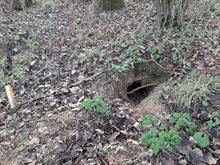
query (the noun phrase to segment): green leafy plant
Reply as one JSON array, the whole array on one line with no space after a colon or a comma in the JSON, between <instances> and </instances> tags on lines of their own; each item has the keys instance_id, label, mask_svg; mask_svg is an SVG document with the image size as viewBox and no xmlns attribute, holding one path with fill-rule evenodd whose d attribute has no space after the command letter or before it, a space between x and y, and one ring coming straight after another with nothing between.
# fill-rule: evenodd
<instances>
[{"instance_id":1,"label":"green leafy plant","mask_svg":"<svg viewBox=\"0 0 220 165\"><path fill-rule=\"evenodd\" d=\"M178 61L182 59L183 59L183 54L179 51L177 51L173 53L172 56L172 60L174 61Z\"/></svg>"},{"instance_id":2,"label":"green leafy plant","mask_svg":"<svg viewBox=\"0 0 220 165\"><path fill-rule=\"evenodd\" d=\"M197 127L195 122L191 121L191 116L187 113L175 113L169 118L169 122L174 124L175 126L175 128L179 129L177 130L183 129L187 132L191 134L192 135L193 135L196 129L196 127Z\"/></svg>"},{"instance_id":3,"label":"green leafy plant","mask_svg":"<svg viewBox=\"0 0 220 165\"><path fill-rule=\"evenodd\" d=\"M212 119L211 119L207 122L209 130L210 129L211 129L215 127L220 126L220 118L218 112L217 112Z\"/></svg>"},{"instance_id":4,"label":"green leafy plant","mask_svg":"<svg viewBox=\"0 0 220 165\"><path fill-rule=\"evenodd\" d=\"M121 71L119 72L124 71L128 71L132 69L133 67L132 63L128 62L125 62L120 65L118 65L112 64L112 70Z\"/></svg>"},{"instance_id":5,"label":"green leafy plant","mask_svg":"<svg viewBox=\"0 0 220 165\"><path fill-rule=\"evenodd\" d=\"M142 118L141 121L143 125L151 125L157 123L159 121L159 117L158 117L154 115L150 115L152 116L147 116Z\"/></svg>"},{"instance_id":6,"label":"green leafy plant","mask_svg":"<svg viewBox=\"0 0 220 165\"><path fill-rule=\"evenodd\" d=\"M205 134L200 133L202 132L196 132L193 137L196 141L197 142L199 147L204 148L208 147L210 145L210 141L208 136Z\"/></svg>"},{"instance_id":7,"label":"green leafy plant","mask_svg":"<svg viewBox=\"0 0 220 165\"><path fill-rule=\"evenodd\" d=\"M24 71L21 65L17 65L12 68L12 75L10 76L6 75L2 68L6 67L5 66L5 59L4 58L0 59L0 86L3 86L9 82L14 78L12 77L19 78L23 75L21 74L24 74Z\"/></svg>"},{"instance_id":8,"label":"green leafy plant","mask_svg":"<svg viewBox=\"0 0 220 165\"><path fill-rule=\"evenodd\" d=\"M54 0L44 0L43 2L42 0L41 7L43 9L53 8L55 4L53 3L55 3Z\"/></svg>"},{"instance_id":9,"label":"green leafy plant","mask_svg":"<svg viewBox=\"0 0 220 165\"><path fill-rule=\"evenodd\" d=\"M134 60L138 58L140 54L139 50L140 52L140 48L139 45L134 45L132 46L131 46L126 50L126 54L132 57L133 60L134 58Z\"/></svg>"},{"instance_id":10,"label":"green leafy plant","mask_svg":"<svg viewBox=\"0 0 220 165\"><path fill-rule=\"evenodd\" d=\"M16 65L12 70L12 74L16 76L18 78L22 76L24 72L24 71L21 65Z\"/></svg>"},{"instance_id":11,"label":"green leafy plant","mask_svg":"<svg viewBox=\"0 0 220 165\"><path fill-rule=\"evenodd\" d=\"M89 99L85 100L81 103L80 108L86 111L90 112L94 111L95 112L102 113L107 116L111 113L110 112L109 108L107 104L103 99L104 98L98 95L97 95L95 96L91 99Z\"/></svg>"},{"instance_id":12,"label":"green leafy plant","mask_svg":"<svg viewBox=\"0 0 220 165\"><path fill-rule=\"evenodd\" d=\"M99 48L94 48L89 52L88 56L91 58L92 57L98 57L100 55L101 51Z\"/></svg>"},{"instance_id":13,"label":"green leafy plant","mask_svg":"<svg viewBox=\"0 0 220 165\"><path fill-rule=\"evenodd\" d=\"M145 38L151 35L151 32L143 31L141 31L141 32L137 34L137 38Z\"/></svg>"},{"instance_id":14,"label":"green leafy plant","mask_svg":"<svg viewBox=\"0 0 220 165\"><path fill-rule=\"evenodd\" d=\"M139 139L141 144L145 144L149 145L151 149L152 149L154 154L157 155L161 150L170 151L172 150L172 146L175 145L180 144L181 140L180 136L175 132L170 130L159 130L155 128L151 128L148 132L144 133L140 139Z\"/></svg>"},{"instance_id":15,"label":"green leafy plant","mask_svg":"<svg viewBox=\"0 0 220 165\"><path fill-rule=\"evenodd\" d=\"M151 55L157 60L160 60L164 55L164 54L163 50L160 50L155 47L150 47L148 50Z\"/></svg>"},{"instance_id":16,"label":"green leafy plant","mask_svg":"<svg viewBox=\"0 0 220 165\"><path fill-rule=\"evenodd\" d=\"M124 41L121 39L117 39L113 41L112 40L111 47L116 53L122 52L120 51L122 50L121 45L122 45Z\"/></svg>"},{"instance_id":17,"label":"green leafy plant","mask_svg":"<svg viewBox=\"0 0 220 165\"><path fill-rule=\"evenodd\" d=\"M192 46L192 43L188 41L185 41L179 44L181 45L179 46L181 49L185 49L188 50L192 48L191 44Z\"/></svg>"},{"instance_id":18,"label":"green leafy plant","mask_svg":"<svg viewBox=\"0 0 220 165\"><path fill-rule=\"evenodd\" d=\"M39 44L39 43L36 36L33 36L32 38L25 40L26 45L32 50L36 50L38 48Z\"/></svg>"}]
</instances>

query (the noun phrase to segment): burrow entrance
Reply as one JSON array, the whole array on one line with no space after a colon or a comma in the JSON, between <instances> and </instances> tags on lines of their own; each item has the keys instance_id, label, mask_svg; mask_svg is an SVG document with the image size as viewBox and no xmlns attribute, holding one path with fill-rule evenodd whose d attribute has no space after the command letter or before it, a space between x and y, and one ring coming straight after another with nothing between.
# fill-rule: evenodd
<instances>
[{"instance_id":1,"label":"burrow entrance","mask_svg":"<svg viewBox=\"0 0 220 165\"><path fill-rule=\"evenodd\" d=\"M150 92L154 89L155 85L150 86L146 87L144 87L140 81L136 81L134 82L129 86L128 86L127 90L127 94L128 98L131 103L136 105L137 104L138 104L148 96Z\"/></svg>"},{"instance_id":2,"label":"burrow entrance","mask_svg":"<svg viewBox=\"0 0 220 165\"><path fill-rule=\"evenodd\" d=\"M155 63L151 61L147 61L149 62L138 62L133 64L133 69L125 73L118 73L117 76L117 80L114 85L114 90L118 93L120 97L129 102L135 105L139 104L142 100L144 100L155 87L164 82L169 78L169 72L159 66Z\"/></svg>"}]
</instances>

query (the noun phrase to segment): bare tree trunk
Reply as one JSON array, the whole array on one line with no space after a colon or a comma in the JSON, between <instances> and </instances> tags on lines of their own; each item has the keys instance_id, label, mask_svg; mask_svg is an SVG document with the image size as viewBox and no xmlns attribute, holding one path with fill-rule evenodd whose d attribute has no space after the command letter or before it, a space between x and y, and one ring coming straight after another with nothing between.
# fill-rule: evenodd
<instances>
[{"instance_id":1,"label":"bare tree trunk","mask_svg":"<svg viewBox=\"0 0 220 165\"><path fill-rule=\"evenodd\" d=\"M12 0L12 5L13 9L18 10L22 10L23 8L22 9L22 5L20 1L21 0Z\"/></svg>"},{"instance_id":2,"label":"bare tree trunk","mask_svg":"<svg viewBox=\"0 0 220 165\"><path fill-rule=\"evenodd\" d=\"M167 27L165 28L176 26L182 26L183 22L184 22L184 18L186 10L189 4L189 0L154 0L154 4L156 8L156 12L157 12L160 25L160 27Z\"/></svg>"},{"instance_id":3,"label":"bare tree trunk","mask_svg":"<svg viewBox=\"0 0 220 165\"><path fill-rule=\"evenodd\" d=\"M120 9L124 7L124 0L97 0L98 7L104 10L113 10Z\"/></svg>"},{"instance_id":4,"label":"bare tree trunk","mask_svg":"<svg viewBox=\"0 0 220 165\"><path fill-rule=\"evenodd\" d=\"M12 5L13 9L18 10L23 10L23 9L31 6L32 4L32 0L12 0Z\"/></svg>"},{"instance_id":5,"label":"bare tree trunk","mask_svg":"<svg viewBox=\"0 0 220 165\"><path fill-rule=\"evenodd\" d=\"M25 0L25 7L29 7L33 4L32 0Z\"/></svg>"}]
</instances>

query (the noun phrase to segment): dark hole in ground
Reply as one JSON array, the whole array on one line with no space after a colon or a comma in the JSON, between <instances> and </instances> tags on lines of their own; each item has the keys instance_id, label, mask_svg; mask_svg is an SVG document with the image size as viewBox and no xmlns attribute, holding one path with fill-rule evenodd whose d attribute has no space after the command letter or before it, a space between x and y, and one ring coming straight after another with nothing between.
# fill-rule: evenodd
<instances>
[{"instance_id":1,"label":"dark hole in ground","mask_svg":"<svg viewBox=\"0 0 220 165\"><path fill-rule=\"evenodd\" d=\"M136 91L131 93L132 94L128 94L128 97L131 103L136 105L140 103L141 101L145 99L154 88L156 86L151 86L143 88L142 88ZM143 86L140 81L136 81L133 83L129 86L128 85L127 92L130 92L142 86Z\"/></svg>"}]
</instances>

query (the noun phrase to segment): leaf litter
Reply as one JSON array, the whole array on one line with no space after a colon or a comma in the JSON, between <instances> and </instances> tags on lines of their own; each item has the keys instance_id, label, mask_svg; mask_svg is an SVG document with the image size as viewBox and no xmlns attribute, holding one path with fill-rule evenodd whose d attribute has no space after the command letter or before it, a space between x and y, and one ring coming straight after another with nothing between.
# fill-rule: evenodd
<instances>
[{"instance_id":1,"label":"leaf litter","mask_svg":"<svg viewBox=\"0 0 220 165\"><path fill-rule=\"evenodd\" d=\"M13 59L13 65L18 64L23 65L24 75L12 81L18 104L17 109L10 111L5 92L1 88L2 97L0 97L0 156L1 164L125 164L179 164L194 163L219 164L219 140L218 131L212 130L211 134L214 145L208 149L199 149L187 134L182 132L182 143L169 156L164 152L155 157L146 146L139 145L138 138L147 129L142 126L137 113L130 104L115 96L108 85L108 79L101 79L102 73L107 69L103 63L109 55L118 63L126 59L110 49L113 41L119 39L125 39L139 30L154 29L155 25L155 12L151 10L152 3L148 1L140 2L130 2L123 10L111 12L92 11L90 5L79 2L66 1L56 2L53 8L35 8L19 12L12 11L4 5L0 10L0 39L11 44L10 53ZM164 49L165 56L156 62L160 65L168 67L172 72L171 80L180 79L186 75L187 71L195 67L200 71L210 75L220 75L220 52L219 48L220 42L217 22L215 18L210 19L208 11L202 19L199 14L195 15L194 22L190 25L196 31L204 34L208 40L203 42L194 42L192 51L187 52L187 58L173 63L169 54L176 49L171 44ZM94 80L101 80L99 83L106 84L101 90L104 96L110 95L106 100L111 110L110 116L90 114L80 110L80 104L84 99L94 95ZM142 55L147 61L150 57L148 50L152 43L156 43L158 49L163 47L159 44L169 39L160 34L154 34L149 38L144 40L145 45L140 47ZM211 99L211 105L216 111L220 107L218 94ZM103 44L98 56L87 57L89 52ZM195 116L203 116L202 121L210 118L200 114L199 106L195 106ZM137 41L135 39L132 43L121 43L122 49L128 48ZM172 97L167 86L167 102L172 102ZM164 118L169 115L170 103L167 110L162 109ZM172 36L170 41L178 45L178 36Z\"/></svg>"}]
</instances>

